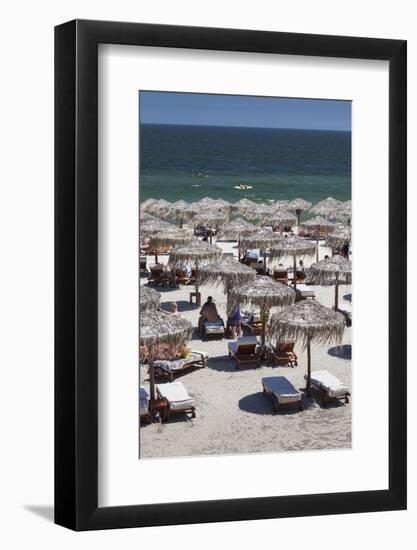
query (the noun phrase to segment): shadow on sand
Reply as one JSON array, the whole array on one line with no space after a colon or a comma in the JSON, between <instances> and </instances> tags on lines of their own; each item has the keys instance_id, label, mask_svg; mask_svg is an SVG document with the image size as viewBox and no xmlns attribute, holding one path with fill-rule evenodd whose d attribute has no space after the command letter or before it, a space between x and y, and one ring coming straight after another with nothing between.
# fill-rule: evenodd
<instances>
[{"instance_id":1,"label":"shadow on sand","mask_svg":"<svg viewBox=\"0 0 417 550\"><path fill-rule=\"evenodd\" d=\"M346 345L335 346L330 348L327 352L330 356L347 360L351 360L352 354L352 348L351 344L344 344Z\"/></svg>"}]
</instances>

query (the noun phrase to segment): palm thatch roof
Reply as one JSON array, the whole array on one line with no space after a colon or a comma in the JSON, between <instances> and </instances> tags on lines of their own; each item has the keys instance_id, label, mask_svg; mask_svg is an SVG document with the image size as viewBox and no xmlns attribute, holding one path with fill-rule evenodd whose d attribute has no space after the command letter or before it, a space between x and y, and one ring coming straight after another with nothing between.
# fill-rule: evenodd
<instances>
[{"instance_id":1,"label":"palm thatch roof","mask_svg":"<svg viewBox=\"0 0 417 550\"><path fill-rule=\"evenodd\" d=\"M342 314L324 306L314 300L303 300L298 302L294 305L284 310L273 314L270 319L269 336L270 338L279 342L299 342L303 347L307 347L311 343L321 344L340 343L346 326L345 319Z\"/></svg>"},{"instance_id":2,"label":"palm thatch roof","mask_svg":"<svg viewBox=\"0 0 417 550\"><path fill-rule=\"evenodd\" d=\"M187 243L193 240L194 236L192 231L183 229L179 229L176 225L171 227L162 229L152 233L149 236L149 244L151 248L156 248L168 246L173 246Z\"/></svg>"},{"instance_id":3,"label":"palm thatch roof","mask_svg":"<svg viewBox=\"0 0 417 550\"><path fill-rule=\"evenodd\" d=\"M270 259L280 259L287 256L295 258L301 256L311 256L315 254L316 250L316 245L314 242L296 236L284 238L275 244L270 248Z\"/></svg>"},{"instance_id":4,"label":"palm thatch roof","mask_svg":"<svg viewBox=\"0 0 417 550\"><path fill-rule=\"evenodd\" d=\"M325 259L311 265L308 272L308 280L311 282L320 284L324 281L337 278L336 277L349 283L351 282L352 265L351 261L339 255L337 255L332 257Z\"/></svg>"},{"instance_id":5,"label":"palm thatch roof","mask_svg":"<svg viewBox=\"0 0 417 550\"><path fill-rule=\"evenodd\" d=\"M286 199L281 199L283 200L277 200L272 203L271 202L271 207L275 210L288 210L289 205L290 201Z\"/></svg>"},{"instance_id":6,"label":"palm thatch roof","mask_svg":"<svg viewBox=\"0 0 417 550\"><path fill-rule=\"evenodd\" d=\"M222 239L227 240L237 240L241 237L246 236L259 231L258 227L242 218L237 218L222 225L217 236Z\"/></svg>"},{"instance_id":7,"label":"palm thatch roof","mask_svg":"<svg viewBox=\"0 0 417 550\"><path fill-rule=\"evenodd\" d=\"M150 198L140 203L140 212L143 213L147 212L150 207L156 202L156 199Z\"/></svg>"},{"instance_id":8,"label":"palm thatch roof","mask_svg":"<svg viewBox=\"0 0 417 550\"><path fill-rule=\"evenodd\" d=\"M331 217L339 221L346 222L346 221L350 221L352 217L352 205L350 200L343 203L342 203L331 212Z\"/></svg>"},{"instance_id":9,"label":"palm thatch roof","mask_svg":"<svg viewBox=\"0 0 417 550\"><path fill-rule=\"evenodd\" d=\"M326 245L332 248L339 248L344 246L350 244L352 239L351 230L349 227L344 227L338 229L326 235Z\"/></svg>"},{"instance_id":10,"label":"palm thatch roof","mask_svg":"<svg viewBox=\"0 0 417 550\"><path fill-rule=\"evenodd\" d=\"M331 197L328 197L328 198L321 201L312 207L310 210L313 214L323 215L327 215L332 211L336 209L341 203L342 202L337 200Z\"/></svg>"},{"instance_id":11,"label":"palm thatch roof","mask_svg":"<svg viewBox=\"0 0 417 550\"><path fill-rule=\"evenodd\" d=\"M298 198L291 200L287 206L288 210L308 210L313 205L310 202L302 198Z\"/></svg>"},{"instance_id":12,"label":"palm thatch roof","mask_svg":"<svg viewBox=\"0 0 417 550\"><path fill-rule=\"evenodd\" d=\"M284 210L277 210L273 213L262 220L261 225L266 226L270 226L275 227L279 225L290 226L294 225L297 221L297 217L289 212Z\"/></svg>"},{"instance_id":13,"label":"palm thatch roof","mask_svg":"<svg viewBox=\"0 0 417 550\"><path fill-rule=\"evenodd\" d=\"M173 203L172 203L169 210L169 214L173 215L176 219L189 219L198 212L198 209L194 206L190 204L183 200L179 200Z\"/></svg>"},{"instance_id":14,"label":"palm thatch roof","mask_svg":"<svg viewBox=\"0 0 417 550\"><path fill-rule=\"evenodd\" d=\"M263 204L255 204L255 206L245 211L243 215L245 219L261 219L274 214L274 209L271 205Z\"/></svg>"},{"instance_id":15,"label":"palm thatch roof","mask_svg":"<svg viewBox=\"0 0 417 550\"><path fill-rule=\"evenodd\" d=\"M325 233L330 232L335 229L335 224L330 222L324 218L320 216L315 217L310 219L306 221L301 224L301 228L311 233Z\"/></svg>"},{"instance_id":16,"label":"palm thatch roof","mask_svg":"<svg viewBox=\"0 0 417 550\"><path fill-rule=\"evenodd\" d=\"M211 284L215 285L224 284L226 289L232 289L250 282L254 280L257 275L255 270L245 265L230 257L224 257L206 264L199 269L198 278L199 284Z\"/></svg>"},{"instance_id":17,"label":"palm thatch roof","mask_svg":"<svg viewBox=\"0 0 417 550\"><path fill-rule=\"evenodd\" d=\"M228 216L220 211L216 210L207 209L200 212L193 216L192 221L194 225L198 224L203 225L207 227L217 227L227 222Z\"/></svg>"},{"instance_id":18,"label":"palm thatch roof","mask_svg":"<svg viewBox=\"0 0 417 550\"><path fill-rule=\"evenodd\" d=\"M149 311L155 310L159 308L160 302L160 293L151 288L146 287L141 285L139 292L139 308L140 312Z\"/></svg>"},{"instance_id":19,"label":"palm thatch roof","mask_svg":"<svg viewBox=\"0 0 417 550\"><path fill-rule=\"evenodd\" d=\"M269 248L279 242L284 238L281 234L273 232L271 230L263 229L252 234L240 237L239 242L240 247L247 250L256 249L258 248L263 249Z\"/></svg>"},{"instance_id":20,"label":"palm thatch roof","mask_svg":"<svg viewBox=\"0 0 417 550\"><path fill-rule=\"evenodd\" d=\"M168 264L170 265L177 265L177 264L201 262L218 259L222 256L222 250L215 245L196 239L189 243L177 246L170 252Z\"/></svg>"},{"instance_id":21,"label":"palm thatch roof","mask_svg":"<svg viewBox=\"0 0 417 550\"><path fill-rule=\"evenodd\" d=\"M146 346L151 356L152 354L152 348L161 344L167 344L177 346L184 344L191 338L193 331L193 327L190 321L163 313L158 311L155 312L147 311L140 314L140 322L139 341L141 346Z\"/></svg>"},{"instance_id":22,"label":"palm thatch roof","mask_svg":"<svg viewBox=\"0 0 417 550\"><path fill-rule=\"evenodd\" d=\"M249 209L255 207L256 203L248 199L244 198L243 198L234 203L231 204L231 209L233 212L237 212L244 213Z\"/></svg>"},{"instance_id":23,"label":"palm thatch roof","mask_svg":"<svg viewBox=\"0 0 417 550\"><path fill-rule=\"evenodd\" d=\"M149 212L155 214L159 216L163 216L167 215L171 207L171 203L170 202L165 200L166 199L159 199L155 201L147 208L147 212Z\"/></svg>"},{"instance_id":24,"label":"palm thatch roof","mask_svg":"<svg viewBox=\"0 0 417 550\"><path fill-rule=\"evenodd\" d=\"M140 230L140 236L143 238L151 236L155 233L161 231L167 231L176 227L174 225L164 221L158 218L148 218L142 221L142 215L139 228Z\"/></svg>"},{"instance_id":25,"label":"palm thatch roof","mask_svg":"<svg viewBox=\"0 0 417 550\"><path fill-rule=\"evenodd\" d=\"M275 307L287 307L293 304L295 299L295 293L293 289L288 286L278 282L267 276L258 276L254 281L231 290L228 296L228 313L232 312L238 305L246 304L251 306L258 307L262 310L266 310Z\"/></svg>"}]
</instances>

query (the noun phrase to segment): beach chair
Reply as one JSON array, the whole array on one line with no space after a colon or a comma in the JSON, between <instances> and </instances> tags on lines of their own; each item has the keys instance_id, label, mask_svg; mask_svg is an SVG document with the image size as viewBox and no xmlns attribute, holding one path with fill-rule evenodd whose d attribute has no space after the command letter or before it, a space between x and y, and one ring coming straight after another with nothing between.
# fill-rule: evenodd
<instances>
[{"instance_id":1,"label":"beach chair","mask_svg":"<svg viewBox=\"0 0 417 550\"><path fill-rule=\"evenodd\" d=\"M166 412L164 420L168 420L173 415L180 414L191 415L192 418L195 418L195 402L189 394L184 386L181 382L170 382L172 383L160 384L156 384L156 391L158 398L167 402Z\"/></svg>"},{"instance_id":2,"label":"beach chair","mask_svg":"<svg viewBox=\"0 0 417 550\"><path fill-rule=\"evenodd\" d=\"M154 360L154 373L156 378L167 378L171 381L176 377L196 369L205 368L208 362L209 356L206 352L194 350L191 350L190 354L185 358L174 360Z\"/></svg>"},{"instance_id":3,"label":"beach chair","mask_svg":"<svg viewBox=\"0 0 417 550\"><path fill-rule=\"evenodd\" d=\"M228 342L228 349L229 357L233 357L236 363L236 370L242 366L246 366L261 367L261 361L260 356L257 350L258 342L256 336L247 336L243 337L239 337L236 342Z\"/></svg>"},{"instance_id":4,"label":"beach chair","mask_svg":"<svg viewBox=\"0 0 417 550\"><path fill-rule=\"evenodd\" d=\"M310 298L314 299L315 297L315 291L309 286L306 284L302 283L297 285L295 292L296 291L296 301L304 300L305 299Z\"/></svg>"},{"instance_id":5,"label":"beach chair","mask_svg":"<svg viewBox=\"0 0 417 550\"><path fill-rule=\"evenodd\" d=\"M147 258L144 254L143 257L141 254L140 259L140 272L142 273L147 272Z\"/></svg>"},{"instance_id":6,"label":"beach chair","mask_svg":"<svg viewBox=\"0 0 417 550\"><path fill-rule=\"evenodd\" d=\"M160 286L164 286L169 284L171 279L170 275L161 267L150 266L150 274L148 278L148 283L153 283Z\"/></svg>"},{"instance_id":7,"label":"beach chair","mask_svg":"<svg viewBox=\"0 0 417 550\"><path fill-rule=\"evenodd\" d=\"M225 329L223 320L220 318L215 322L205 321L202 328L203 329L202 336L205 339L218 338L222 339L225 335Z\"/></svg>"},{"instance_id":8,"label":"beach chair","mask_svg":"<svg viewBox=\"0 0 417 550\"><path fill-rule=\"evenodd\" d=\"M242 327L247 329L247 330L252 336L261 335L262 329L262 324L261 320L260 315L252 314L249 318L245 319L242 320Z\"/></svg>"},{"instance_id":9,"label":"beach chair","mask_svg":"<svg viewBox=\"0 0 417 550\"><path fill-rule=\"evenodd\" d=\"M324 407L326 407L328 403L336 403L343 400L345 403L349 403L349 397L350 395L349 388L333 375L326 370L322 370L311 373L311 385L313 390L318 393L322 401ZM306 374L305 378L307 378Z\"/></svg>"},{"instance_id":10,"label":"beach chair","mask_svg":"<svg viewBox=\"0 0 417 550\"><path fill-rule=\"evenodd\" d=\"M285 270L274 270L273 276L275 280L284 284L288 284L288 272L285 268Z\"/></svg>"},{"instance_id":11,"label":"beach chair","mask_svg":"<svg viewBox=\"0 0 417 550\"><path fill-rule=\"evenodd\" d=\"M139 407L140 423L149 423L151 420L151 415L149 409L149 397L148 393L144 387L140 385L139 394Z\"/></svg>"},{"instance_id":12,"label":"beach chair","mask_svg":"<svg viewBox=\"0 0 417 550\"><path fill-rule=\"evenodd\" d=\"M298 365L298 358L294 350L294 343L286 342L281 342L274 346L270 345L269 350L270 359L275 362L288 364L293 367Z\"/></svg>"},{"instance_id":13,"label":"beach chair","mask_svg":"<svg viewBox=\"0 0 417 550\"><path fill-rule=\"evenodd\" d=\"M182 284L186 285L190 283L191 279L191 276L187 274L186 270L180 268L176 270L175 274L175 278L176 284Z\"/></svg>"},{"instance_id":14,"label":"beach chair","mask_svg":"<svg viewBox=\"0 0 417 550\"><path fill-rule=\"evenodd\" d=\"M301 398L302 396L301 392L295 388L293 384L284 376L275 376L273 377L268 377L262 378L263 393L272 399L275 412L279 412L284 409L295 407L302 411L303 407Z\"/></svg>"}]
</instances>

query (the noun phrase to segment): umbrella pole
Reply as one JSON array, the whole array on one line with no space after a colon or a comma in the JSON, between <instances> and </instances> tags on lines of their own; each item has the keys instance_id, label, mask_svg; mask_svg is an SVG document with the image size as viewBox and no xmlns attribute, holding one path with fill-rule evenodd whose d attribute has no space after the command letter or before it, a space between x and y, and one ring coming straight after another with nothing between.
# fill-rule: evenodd
<instances>
[{"instance_id":1,"label":"umbrella pole","mask_svg":"<svg viewBox=\"0 0 417 550\"><path fill-rule=\"evenodd\" d=\"M299 228L300 224L300 219L301 213L301 209L296 209L297 221L297 225Z\"/></svg>"},{"instance_id":2,"label":"umbrella pole","mask_svg":"<svg viewBox=\"0 0 417 550\"><path fill-rule=\"evenodd\" d=\"M159 263L158 262L158 252L156 248L155 249L154 253L155 255L155 264Z\"/></svg>"},{"instance_id":3,"label":"umbrella pole","mask_svg":"<svg viewBox=\"0 0 417 550\"><path fill-rule=\"evenodd\" d=\"M311 352L310 341L307 346L307 378L306 391L307 397L310 397L311 395L310 391L311 387Z\"/></svg>"},{"instance_id":4,"label":"umbrella pole","mask_svg":"<svg viewBox=\"0 0 417 550\"><path fill-rule=\"evenodd\" d=\"M338 308L338 298L339 280L339 273L336 273L336 277L335 292L335 309L337 312Z\"/></svg>"},{"instance_id":5,"label":"umbrella pole","mask_svg":"<svg viewBox=\"0 0 417 550\"><path fill-rule=\"evenodd\" d=\"M150 394L150 401L152 404L155 400L155 388L154 369L154 365L153 358L149 360L149 374ZM153 421L154 408L152 406L151 411L152 416L151 420Z\"/></svg>"},{"instance_id":6,"label":"umbrella pole","mask_svg":"<svg viewBox=\"0 0 417 550\"><path fill-rule=\"evenodd\" d=\"M320 261L319 260L319 236L317 232L316 239L316 262Z\"/></svg>"},{"instance_id":7,"label":"umbrella pole","mask_svg":"<svg viewBox=\"0 0 417 550\"><path fill-rule=\"evenodd\" d=\"M293 269L294 273L293 277L293 282L294 290L296 290L297 270L296 272L296 256L294 256L293 259Z\"/></svg>"},{"instance_id":8,"label":"umbrella pole","mask_svg":"<svg viewBox=\"0 0 417 550\"><path fill-rule=\"evenodd\" d=\"M264 273L266 276L266 249L264 249Z\"/></svg>"},{"instance_id":9,"label":"umbrella pole","mask_svg":"<svg viewBox=\"0 0 417 550\"><path fill-rule=\"evenodd\" d=\"M261 332L261 339L262 353L264 353L265 343L266 323L266 308L262 307L261 312L262 329Z\"/></svg>"},{"instance_id":10,"label":"umbrella pole","mask_svg":"<svg viewBox=\"0 0 417 550\"><path fill-rule=\"evenodd\" d=\"M195 285L196 301L197 305L199 303L198 296L199 292L198 281L198 260L197 260L195 266L196 266L195 281Z\"/></svg>"},{"instance_id":11,"label":"umbrella pole","mask_svg":"<svg viewBox=\"0 0 417 550\"><path fill-rule=\"evenodd\" d=\"M183 226L183 220L181 216L180 221L180 228L184 227Z\"/></svg>"}]
</instances>

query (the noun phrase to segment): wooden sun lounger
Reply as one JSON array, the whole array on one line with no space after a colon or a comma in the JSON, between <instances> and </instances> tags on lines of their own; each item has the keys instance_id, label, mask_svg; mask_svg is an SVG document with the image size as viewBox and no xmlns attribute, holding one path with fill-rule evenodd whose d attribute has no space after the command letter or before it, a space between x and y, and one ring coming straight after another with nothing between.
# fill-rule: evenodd
<instances>
[{"instance_id":1,"label":"wooden sun lounger","mask_svg":"<svg viewBox=\"0 0 417 550\"><path fill-rule=\"evenodd\" d=\"M252 335L257 336L255 335L260 335L262 331L262 323L259 315L253 315L253 317L249 320L242 322L242 327L247 329L250 333Z\"/></svg>"},{"instance_id":2,"label":"wooden sun lounger","mask_svg":"<svg viewBox=\"0 0 417 550\"><path fill-rule=\"evenodd\" d=\"M288 271L286 270L275 270L273 274L273 276L275 280L284 284L288 284Z\"/></svg>"},{"instance_id":3,"label":"wooden sun lounger","mask_svg":"<svg viewBox=\"0 0 417 550\"><path fill-rule=\"evenodd\" d=\"M208 321L205 321L202 326L202 333L201 335L202 339L218 338L222 339L225 335L225 331L224 322L221 324L217 325L207 326Z\"/></svg>"},{"instance_id":4,"label":"wooden sun lounger","mask_svg":"<svg viewBox=\"0 0 417 550\"><path fill-rule=\"evenodd\" d=\"M313 372L311 375L311 385L313 390L318 393L322 401L323 406L326 407L328 403L336 403L343 401L348 405L350 395L349 388L333 375L325 370Z\"/></svg>"},{"instance_id":5,"label":"wooden sun lounger","mask_svg":"<svg viewBox=\"0 0 417 550\"><path fill-rule=\"evenodd\" d=\"M150 274L148 278L148 282L163 286L170 284L171 280L171 275L161 268L158 268L150 267Z\"/></svg>"},{"instance_id":6,"label":"wooden sun lounger","mask_svg":"<svg viewBox=\"0 0 417 550\"><path fill-rule=\"evenodd\" d=\"M263 393L272 399L275 412L280 412L281 410L294 407L298 407L302 412L303 408L301 399L302 395L285 376L275 376L273 377L266 377L262 379Z\"/></svg>"},{"instance_id":7,"label":"wooden sun lounger","mask_svg":"<svg viewBox=\"0 0 417 550\"><path fill-rule=\"evenodd\" d=\"M167 378L171 381L176 377L196 369L205 368L207 365L209 357L207 353L200 351L192 350L189 358L177 361L154 361L154 373L156 378ZM174 368L170 368L169 363L172 363Z\"/></svg>"},{"instance_id":8,"label":"wooden sun lounger","mask_svg":"<svg viewBox=\"0 0 417 550\"><path fill-rule=\"evenodd\" d=\"M165 416L163 420L168 420L173 415L180 414L191 415L192 419L196 417L195 408L195 402L189 394L184 386L181 382L171 382L173 383L161 384L156 384L156 391L158 398L167 401L167 406L165 410Z\"/></svg>"},{"instance_id":9,"label":"wooden sun lounger","mask_svg":"<svg viewBox=\"0 0 417 550\"><path fill-rule=\"evenodd\" d=\"M258 342L256 336L247 336L245 337L239 337L236 342L228 342L228 349L229 357L233 357L236 363L236 370L242 366L248 366L261 367L261 359L257 349Z\"/></svg>"},{"instance_id":10,"label":"wooden sun lounger","mask_svg":"<svg viewBox=\"0 0 417 550\"><path fill-rule=\"evenodd\" d=\"M285 342L283 343L278 343L275 347L271 345L269 349L270 358L278 363L284 363L288 364L293 367L298 365L298 358L294 350L294 343Z\"/></svg>"},{"instance_id":11,"label":"wooden sun lounger","mask_svg":"<svg viewBox=\"0 0 417 550\"><path fill-rule=\"evenodd\" d=\"M296 301L304 300L305 299L310 298L314 299L315 297L315 293L314 289L305 284L299 284L295 290L296 294Z\"/></svg>"}]
</instances>

